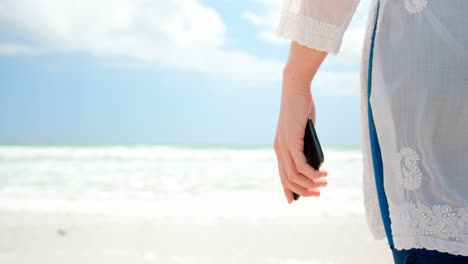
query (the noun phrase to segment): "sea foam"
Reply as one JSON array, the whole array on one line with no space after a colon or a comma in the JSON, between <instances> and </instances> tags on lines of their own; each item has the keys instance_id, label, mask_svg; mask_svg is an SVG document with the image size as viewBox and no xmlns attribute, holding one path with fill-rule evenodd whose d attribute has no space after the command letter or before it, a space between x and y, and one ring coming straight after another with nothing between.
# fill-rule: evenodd
<instances>
[{"instance_id":1,"label":"sea foam","mask_svg":"<svg viewBox=\"0 0 468 264\"><path fill-rule=\"evenodd\" d=\"M362 159L360 149L324 148L325 162L322 167L329 172L329 185L321 190L322 194L320 198L302 197L291 205L287 204L280 181L275 153L272 148L258 148L201 147L158 145L144 145L140 146L0 146L0 209L28 211L59 211L100 214L165 216L270 216L293 215L363 215L361 187Z\"/></svg>"}]
</instances>

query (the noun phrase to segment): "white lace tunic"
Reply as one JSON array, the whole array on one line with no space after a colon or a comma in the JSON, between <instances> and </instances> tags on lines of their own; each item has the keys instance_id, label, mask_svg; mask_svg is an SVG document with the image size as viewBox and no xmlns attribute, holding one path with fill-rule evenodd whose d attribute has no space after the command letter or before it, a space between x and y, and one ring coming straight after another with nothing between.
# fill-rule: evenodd
<instances>
[{"instance_id":1,"label":"white lace tunic","mask_svg":"<svg viewBox=\"0 0 468 264\"><path fill-rule=\"evenodd\" d=\"M389 205L392 234L396 249L423 248L468 256L468 22L468 0L381 0L374 47L372 86L370 101L382 155L384 175L384 186ZM335 54L339 51L343 36L360 0L284 0L281 20L277 30L278 35L298 42L309 47ZM361 63L361 116L365 206L369 227L376 238L384 238L385 234L377 196L368 129L367 84L370 44L379 0L373 0L369 13Z\"/></svg>"}]
</instances>

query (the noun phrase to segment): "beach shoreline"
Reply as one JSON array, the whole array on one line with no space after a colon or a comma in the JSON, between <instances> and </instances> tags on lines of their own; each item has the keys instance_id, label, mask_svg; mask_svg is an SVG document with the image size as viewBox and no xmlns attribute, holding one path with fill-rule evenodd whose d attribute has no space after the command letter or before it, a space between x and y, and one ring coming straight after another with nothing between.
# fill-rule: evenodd
<instances>
[{"instance_id":1,"label":"beach shoreline","mask_svg":"<svg viewBox=\"0 0 468 264\"><path fill-rule=\"evenodd\" d=\"M121 216L90 214L78 214L71 212L26 212L2 210L0 214L0 263L10 264L29 263L166 263L291 263L299 264L306 263L391 263L391 254L385 242L373 240L366 226L364 216L228 216Z\"/></svg>"}]
</instances>

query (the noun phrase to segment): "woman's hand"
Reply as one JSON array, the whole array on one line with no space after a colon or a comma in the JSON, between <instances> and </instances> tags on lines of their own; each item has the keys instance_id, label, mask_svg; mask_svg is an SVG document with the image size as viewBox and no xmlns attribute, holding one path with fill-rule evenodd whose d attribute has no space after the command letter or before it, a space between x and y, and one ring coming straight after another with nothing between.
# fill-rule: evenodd
<instances>
[{"instance_id":1,"label":"woman's hand","mask_svg":"<svg viewBox=\"0 0 468 264\"><path fill-rule=\"evenodd\" d=\"M317 187L327 186L327 181L323 177L327 175L327 172L323 170L316 170L308 164L303 153L304 145L304 137L305 129L308 117L311 117L315 125L315 105L310 90L310 83L320 65L325 58L327 53L305 47L293 42L287 64L283 74L283 83L280 112L274 144L274 148L277 156L279 172L285 195L290 204L294 199L293 192L303 196L318 196L321 194Z\"/></svg>"}]
</instances>

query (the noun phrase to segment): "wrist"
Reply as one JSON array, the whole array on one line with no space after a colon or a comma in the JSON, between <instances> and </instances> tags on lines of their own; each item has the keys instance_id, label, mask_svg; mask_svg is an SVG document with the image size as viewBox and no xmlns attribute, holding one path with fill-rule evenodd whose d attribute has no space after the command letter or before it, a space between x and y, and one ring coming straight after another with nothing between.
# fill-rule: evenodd
<instances>
[{"instance_id":1,"label":"wrist","mask_svg":"<svg viewBox=\"0 0 468 264\"><path fill-rule=\"evenodd\" d=\"M312 78L306 75L301 74L296 71L293 71L289 69L285 68L283 72L283 92L285 93L292 94L290 93L297 94L301 94L306 96L310 96L311 92L310 87L311 89L311 84Z\"/></svg>"},{"instance_id":2,"label":"wrist","mask_svg":"<svg viewBox=\"0 0 468 264\"><path fill-rule=\"evenodd\" d=\"M306 47L294 41L293 40L287 62L283 71L283 85L285 89L292 90L296 92L310 93L310 85L318 69L327 55L327 52L317 50Z\"/></svg>"}]
</instances>

